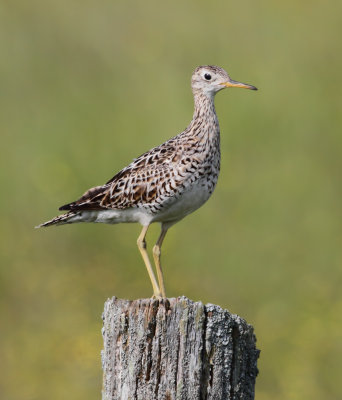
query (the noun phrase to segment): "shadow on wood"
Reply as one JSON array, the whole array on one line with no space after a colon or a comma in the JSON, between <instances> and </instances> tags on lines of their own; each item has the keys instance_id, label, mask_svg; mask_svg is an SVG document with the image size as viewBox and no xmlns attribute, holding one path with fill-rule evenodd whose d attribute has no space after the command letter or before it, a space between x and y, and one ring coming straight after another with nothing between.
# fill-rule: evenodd
<instances>
[{"instance_id":1,"label":"shadow on wood","mask_svg":"<svg viewBox=\"0 0 342 400\"><path fill-rule=\"evenodd\" d=\"M161 300L146 299L131 301L118 299L114 297L106 302L103 317L104 325L103 329L104 347L102 354L103 376L103 400L200 400L211 399L216 400L241 399L245 400L254 399L254 389L257 372L257 360L259 353L255 346L256 340L253 331L253 327L241 318L215 305L204 305L200 302L194 302L184 297Z\"/></svg>"}]
</instances>

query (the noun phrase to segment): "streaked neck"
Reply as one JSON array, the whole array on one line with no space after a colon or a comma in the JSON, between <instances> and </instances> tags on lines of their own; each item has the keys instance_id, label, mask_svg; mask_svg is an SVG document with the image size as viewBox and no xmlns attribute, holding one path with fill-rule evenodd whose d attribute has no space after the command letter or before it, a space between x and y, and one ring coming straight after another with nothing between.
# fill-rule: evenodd
<instances>
[{"instance_id":1,"label":"streaked neck","mask_svg":"<svg viewBox=\"0 0 342 400\"><path fill-rule=\"evenodd\" d=\"M208 96L200 92L194 92L194 111L192 120L189 126L190 129L195 126L201 126L201 130L215 131L219 134L219 125L218 120L215 109L214 100L214 96Z\"/></svg>"}]
</instances>

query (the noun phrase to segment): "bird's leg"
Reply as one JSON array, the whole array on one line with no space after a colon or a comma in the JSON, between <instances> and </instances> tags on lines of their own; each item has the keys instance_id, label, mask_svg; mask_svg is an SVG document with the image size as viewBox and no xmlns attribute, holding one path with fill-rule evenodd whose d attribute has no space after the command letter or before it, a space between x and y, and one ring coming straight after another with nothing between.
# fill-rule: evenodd
<instances>
[{"instance_id":1,"label":"bird's leg","mask_svg":"<svg viewBox=\"0 0 342 400\"><path fill-rule=\"evenodd\" d=\"M137 240L137 243L138 247L143 259L152 284L153 290L153 296L157 298L161 298L161 292L159 288L150 262L146 248L146 244L145 237L149 226L147 225L148 226L144 226Z\"/></svg>"},{"instance_id":2,"label":"bird's leg","mask_svg":"<svg viewBox=\"0 0 342 400\"><path fill-rule=\"evenodd\" d=\"M161 232L159 237L154 247L153 248L153 255L157 273L159 285L161 292L162 297L166 299L166 295L163 276L160 259L161 253L161 246L162 244L168 229L162 225Z\"/></svg>"}]
</instances>

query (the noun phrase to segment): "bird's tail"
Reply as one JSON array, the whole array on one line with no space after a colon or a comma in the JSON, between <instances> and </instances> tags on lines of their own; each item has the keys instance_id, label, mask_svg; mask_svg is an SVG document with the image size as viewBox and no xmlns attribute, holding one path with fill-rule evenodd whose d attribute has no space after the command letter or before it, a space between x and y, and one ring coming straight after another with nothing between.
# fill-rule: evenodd
<instances>
[{"instance_id":1,"label":"bird's tail","mask_svg":"<svg viewBox=\"0 0 342 400\"><path fill-rule=\"evenodd\" d=\"M63 214L52 219L35 227L36 228L46 227L54 225L61 225L70 223L74 222L75 217L79 214L76 212L69 212L64 214Z\"/></svg>"}]
</instances>

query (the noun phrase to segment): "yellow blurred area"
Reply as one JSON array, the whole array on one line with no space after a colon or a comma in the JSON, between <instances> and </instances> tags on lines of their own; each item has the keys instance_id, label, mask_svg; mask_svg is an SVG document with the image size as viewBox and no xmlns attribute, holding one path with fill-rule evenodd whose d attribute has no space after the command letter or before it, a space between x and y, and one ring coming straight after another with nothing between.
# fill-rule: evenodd
<instances>
[{"instance_id":1,"label":"yellow blurred area","mask_svg":"<svg viewBox=\"0 0 342 400\"><path fill-rule=\"evenodd\" d=\"M131 299L151 296L152 290L135 242L141 228L136 225L77 225L37 230L32 227L58 214L58 207L79 197L88 188L105 182L138 155L185 129L193 114L190 77L196 65L213 64L226 68L232 78L258 86L259 92L227 89L215 99L222 133L222 169L216 192L205 206L169 230L163 249L163 260L168 296L184 295L192 299L219 304L253 323L261 352L256 390L256 400L342 399L342 290L342 246L341 204L342 190L341 81L342 57L340 49L342 4L338 1L236 2L174 1L168 4L156 1L13 1L0 4L0 105L1 139L0 176L1 182L0 301L0 398L6 400L98 399L101 389L101 316L104 301L113 295ZM158 235L159 226L153 226L147 237L150 248Z\"/></svg>"}]
</instances>

